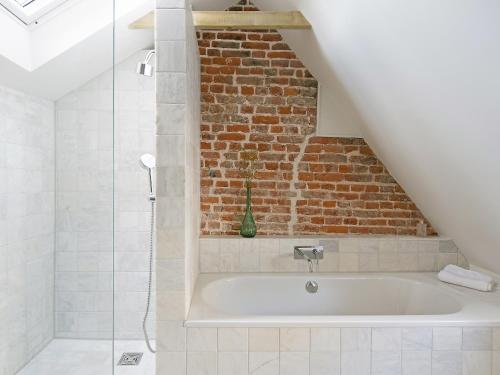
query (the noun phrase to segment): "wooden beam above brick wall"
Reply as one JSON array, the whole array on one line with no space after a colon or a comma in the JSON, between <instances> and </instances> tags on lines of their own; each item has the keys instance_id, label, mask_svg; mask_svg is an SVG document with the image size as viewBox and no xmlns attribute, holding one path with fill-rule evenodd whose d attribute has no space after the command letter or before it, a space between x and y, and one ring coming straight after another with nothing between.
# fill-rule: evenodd
<instances>
[{"instance_id":1,"label":"wooden beam above brick wall","mask_svg":"<svg viewBox=\"0 0 500 375\"><path fill-rule=\"evenodd\" d=\"M269 12L263 11L193 11L193 20L194 26L198 29L250 29L254 30L277 29L311 29L311 25L300 11ZM128 25L132 29L149 29L154 27L154 13L153 11Z\"/></svg>"}]
</instances>

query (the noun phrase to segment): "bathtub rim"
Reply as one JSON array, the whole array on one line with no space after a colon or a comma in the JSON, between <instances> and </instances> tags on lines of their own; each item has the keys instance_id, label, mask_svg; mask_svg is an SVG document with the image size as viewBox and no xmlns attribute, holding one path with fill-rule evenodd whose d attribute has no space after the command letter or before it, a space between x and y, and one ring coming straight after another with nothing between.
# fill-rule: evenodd
<instances>
[{"instance_id":1,"label":"bathtub rim","mask_svg":"<svg viewBox=\"0 0 500 375\"><path fill-rule=\"evenodd\" d=\"M437 273L431 272L417 272L371 273L315 273L314 277L355 278L401 278L438 287L459 301L463 306L461 310L455 313L438 315L354 315L320 316L278 315L280 316L226 315L219 313L204 317L197 305L202 303L200 295L203 288L211 282L223 279L247 277L281 277L285 276L307 278L308 273L204 273L199 275L193 293L187 319L183 322L186 327L326 327L399 327L472 326L479 327L483 326L500 327L500 291L498 287L495 292L481 292L441 282L437 278Z\"/></svg>"}]
</instances>

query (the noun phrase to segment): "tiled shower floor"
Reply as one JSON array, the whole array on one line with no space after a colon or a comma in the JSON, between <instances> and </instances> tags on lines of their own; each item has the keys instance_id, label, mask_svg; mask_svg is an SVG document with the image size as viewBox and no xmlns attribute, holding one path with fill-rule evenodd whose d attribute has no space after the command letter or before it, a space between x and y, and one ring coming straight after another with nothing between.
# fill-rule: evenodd
<instances>
[{"instance_id":1,"label":"tiled shower floor","mask_svg":"<svg viewBox=\"0 0 500 375\"><path fill-rule=\"evenodd\" d=\"M111 351L111 340L83 340L55 339L31 361L16 375L111 375L111 364L112 360ZM117 340L115 343L115 356L114 361L115 375L155 375L155 359L154 355L148 351L143 341L139 340ZM140 365L138 366L115 366L123 352L144 352Z\"/></svg>"}]
</instances>

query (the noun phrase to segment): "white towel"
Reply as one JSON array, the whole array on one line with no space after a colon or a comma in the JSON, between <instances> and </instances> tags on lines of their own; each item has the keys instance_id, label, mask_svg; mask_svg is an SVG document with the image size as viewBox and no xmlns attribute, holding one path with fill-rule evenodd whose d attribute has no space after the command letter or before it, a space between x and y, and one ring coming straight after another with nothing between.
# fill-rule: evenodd
<instances>
[{"instance_id":1,"label":"white towel","mask_svg":"<svg viewBox=\"0 0 500 375\"><path fill-rule=\"evenodd\" d=\"M487 275L478 272L467 270L463 268L453 265L448 265L439 272L438 277L442 281L458 285L482 291L490 291L495 287L495 282L493 278Z\"/></svg>"}]
</instances>

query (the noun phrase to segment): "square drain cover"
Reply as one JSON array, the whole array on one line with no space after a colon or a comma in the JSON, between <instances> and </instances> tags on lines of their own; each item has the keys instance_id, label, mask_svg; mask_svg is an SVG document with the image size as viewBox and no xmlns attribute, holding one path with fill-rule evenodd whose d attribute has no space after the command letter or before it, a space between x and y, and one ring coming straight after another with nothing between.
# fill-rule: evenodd
<instances>
[{"instance_id":1,"label":"square drain cover","mask_svg":"<svg viewBox=\"0 0 500 375\"><path fill-rule=\"evenodd\" d=\"M142 352L130 352L126 353L123 353L117 365L120 366L138 366L142 358L143 354Z\"/></svg>"}]
</instances>

